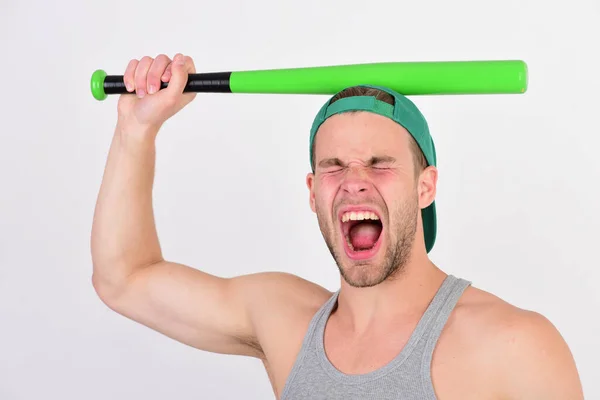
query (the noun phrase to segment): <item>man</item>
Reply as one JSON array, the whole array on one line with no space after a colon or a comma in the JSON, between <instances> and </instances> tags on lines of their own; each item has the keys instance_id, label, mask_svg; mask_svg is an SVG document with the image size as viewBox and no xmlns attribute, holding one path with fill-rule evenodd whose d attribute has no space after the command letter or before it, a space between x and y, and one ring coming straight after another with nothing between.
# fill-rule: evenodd
<instances>
[{"instance_id":1,"label":"man","mask_svg":"<svg viewBox=\"0 0 600 400\"><path fill-rule=\"evenodd\" d=\"M120 96L118 107L118 121L98 199L92 233L93 285L102 301L113 310L178 341L206 351L255 357L263 361L277 399L583 399L582 389L571 351L553 325L539 314L514 307L495 296L471 286L469 282L444 273L427 258L435 239L435 198L437 178L435 149L424 118L411 101L389 89L365 86L343 91L324 105L312 126L310 151L313 170L307 177L311 209L316 213L323 237L340 270L342 287L334 293L298 277L282 273L261 273L225 279L163 258L153 218L152 197L156 137L163 123L193 100L194 93L182 93L188 74L196 72L193 60L178 53L173 60L164 55L131 61L123 77L132 95ZM161 80L169 83L168 88L157 92Z\"/></svg>"}]
</instances>

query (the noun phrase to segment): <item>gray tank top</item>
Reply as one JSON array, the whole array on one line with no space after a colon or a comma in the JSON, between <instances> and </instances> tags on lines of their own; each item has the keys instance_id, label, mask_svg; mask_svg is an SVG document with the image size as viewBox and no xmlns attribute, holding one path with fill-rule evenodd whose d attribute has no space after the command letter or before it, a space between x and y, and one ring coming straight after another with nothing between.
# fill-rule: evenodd
<instances>
[{"instance_id":1,"label":"gray tank top","mask_svg":"<svg viewBox=\"0 0 600 400\"><path fill-rule=\"evenodd\" d=\"M347 375L336 369L326 356L324 349L323 337L326 323L337 301L339 290L328 300L313 317L303 341L301 349L285 385L281 400L301 400L305 399L316 400L326 399L331 400L398 400L437 400L430 373L433 352L443 328L462 293L472 283L467 281L448 275L425 311L405 346L391 362L379 369L369 373L358 375Z\"/></svg>"}]
</instances>

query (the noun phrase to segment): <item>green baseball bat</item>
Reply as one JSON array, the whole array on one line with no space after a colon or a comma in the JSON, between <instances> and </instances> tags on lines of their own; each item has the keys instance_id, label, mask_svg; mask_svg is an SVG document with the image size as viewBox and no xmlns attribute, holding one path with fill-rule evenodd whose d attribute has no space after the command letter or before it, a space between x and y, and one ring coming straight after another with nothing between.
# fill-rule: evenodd
<instances>
[{"instance_id":1,"label":"green baseball bat","mask_svg":"<svg viewBox=\"0 0 600 400\"><path fill-rule=\"evenodd\" d=\"M388 87L404 95L491 94L519 94L527 91L528 77L527 64L521 60L485 60L479 61L388 62L280 69L202 73L190 74L184 92L295 94L334 94L347 87L366 84ZM121 75L108 75L102 70L98 70L93 73L91 81L91 90L95 99L102 100L112 94L128 94ZM161 82L161 89L167 88L168 83Z\"/></svg>"}]
</instances>

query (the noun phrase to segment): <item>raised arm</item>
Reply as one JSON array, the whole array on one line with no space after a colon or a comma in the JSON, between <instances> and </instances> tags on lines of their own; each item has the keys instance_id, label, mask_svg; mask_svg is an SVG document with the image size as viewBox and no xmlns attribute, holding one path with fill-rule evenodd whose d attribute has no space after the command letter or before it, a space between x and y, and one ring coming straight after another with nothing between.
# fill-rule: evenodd
<instances>
[{"instance_id":1,"label":"raised arm","mask_svg":"<svg viewBox=\"0 0 600 400\"><path fill-rule=\"evenodd\" d=\"M104 303L117 312L177 340L200 349L215 352L263 357L250 317L251 298L259 280L254 276L246 276L230 279L221 278L178 263L168 262L163 258L154 221L152 197L155 163L155 138L164 122L194 99L195 93L182 94L188 75L196 70L190 57L176 56L173 61L163 54L154 59L148 57L131 61L124 75L125 80L138 95L124 95L119 99L117 124L112 141L98 198L93 223L91 243L93 266L93 286ZM154 93L161 80L170 82L167 89Z\"/></svg>"}]
</instances>

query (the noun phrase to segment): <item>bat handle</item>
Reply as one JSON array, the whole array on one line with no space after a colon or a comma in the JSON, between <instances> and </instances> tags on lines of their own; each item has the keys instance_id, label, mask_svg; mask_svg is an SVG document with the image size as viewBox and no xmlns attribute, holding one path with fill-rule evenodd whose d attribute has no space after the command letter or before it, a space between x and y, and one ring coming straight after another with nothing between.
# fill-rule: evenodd
<instances>
[{"instance_id":1,"label":"bat handle","mask_svg":"<svg viewBox=\"0 0 600 400\"><path fill-rule=\"evenodd\" d=\"M231 72L218 72L214 73L203 73L189 74L187 83L183 91L184 92L229 93L231 93L230 84L230 80ZM134 94L127 91L124 81L124 75L108 75L104 70L98 69L92 74L91 83L91 89L93 97L97 100L101 101L106 99L108 95L119 94ZM161 82L161 90L168 87L168 83Z\"/></svg>"}]
</instances>

